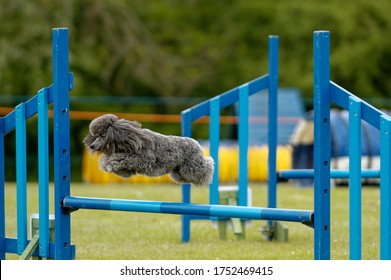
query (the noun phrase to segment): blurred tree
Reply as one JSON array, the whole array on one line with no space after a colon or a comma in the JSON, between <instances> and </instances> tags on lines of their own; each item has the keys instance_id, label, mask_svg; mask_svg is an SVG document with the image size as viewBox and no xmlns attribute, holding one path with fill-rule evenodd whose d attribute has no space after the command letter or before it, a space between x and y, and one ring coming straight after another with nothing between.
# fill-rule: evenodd
<instances>
[{"instance_id":1,"label":"blurred tree","mask_svg":"<svg viewBox=\"0 0 391 280\"><path fill-rule=\"evenodd\" d=\"M165 96L212 96L266 72L267 68L267 35L276 34L280 36L280 86L293 86L301 88L307 96L312 95L312 31L319 29L330 30L332 41L332 78L341 82L348 88L365 96L389 96L390 88L387 75L390 68L391 42L388 35L391 30L391 19L387 13L391 5L391 1L381 0L377 1L363 0L342 2L337 0L325 1L258 1L154 0L146 1L136 0L102 1L84 0L59 1L41 0L35 1L1 0L0 21L0 92L8 94L31 94L50 81L51 56L50 39L50 28L65 25L70 28L71 66L76 78L76 88L74 94L90 95Z\"/></svg>"}]
</instances>

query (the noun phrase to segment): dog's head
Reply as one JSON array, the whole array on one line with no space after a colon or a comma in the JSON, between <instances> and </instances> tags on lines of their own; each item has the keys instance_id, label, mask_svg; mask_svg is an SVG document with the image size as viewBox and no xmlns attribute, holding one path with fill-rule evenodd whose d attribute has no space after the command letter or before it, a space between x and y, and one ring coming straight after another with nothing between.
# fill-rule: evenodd
<instances>
[{"instance_id":1,"label":"dog's head","mask_svg":"<svg viewBox=\"0 0 391 280\"><path fill-rule=\"evenodd\" d=\"M115 153L133 153L140 154L143 147L148 147L153 146L153 139L141 128L141 124L137 122L120 119L116 116L112 114L106 114L95 119L90 123L89 132L83 142L87 149L93 152L103 153L109 155Z\"/></svg>"}]
</instances>

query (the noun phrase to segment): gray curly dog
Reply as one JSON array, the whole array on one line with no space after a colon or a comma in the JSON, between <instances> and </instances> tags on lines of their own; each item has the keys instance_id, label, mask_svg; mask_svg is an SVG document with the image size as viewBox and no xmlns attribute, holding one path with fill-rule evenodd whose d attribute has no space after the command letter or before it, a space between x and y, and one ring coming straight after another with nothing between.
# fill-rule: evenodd
<instances>
[{"instance_id":1,"label":"gray curly dog","mask_svg":"<svg viewBox=\"0 0 391 280\"><path fill-rule=\"evenodd\" d=\"M99 165L102 170L114 173L122 177L129 177L136 174L140 174L152 177L160 176L168 173L173 180L177 183L190 183L196 185L207 185L211 183L214 169L214 160L210 157L205 157L203 150L199 143L195 140L191 138L175 136L168 136L143 128L140 123L119 118L112 114L107 114L94 119L89 126L89 132L83 142L87 149L92 152L102 153L102 156L99 161Z\"/></svg>"}]
</instances>

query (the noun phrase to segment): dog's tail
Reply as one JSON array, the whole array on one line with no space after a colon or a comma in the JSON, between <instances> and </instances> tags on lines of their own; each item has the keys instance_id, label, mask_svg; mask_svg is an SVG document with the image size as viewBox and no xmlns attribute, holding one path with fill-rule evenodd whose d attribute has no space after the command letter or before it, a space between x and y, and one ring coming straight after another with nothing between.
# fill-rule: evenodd
<instances>
[{"instance_id":1,"label":"dog's tail","mask_svg":"<svg viewBox=\"0 0 391 280\"><path fill-rule=\"evenodd\" d=\"M196 186L203 186L211 184L213 178L214 168L214 161L212 157L205 157L202 166L199 171L198 174L197 178L192 184Z\"/></svg>"}]
</instances>

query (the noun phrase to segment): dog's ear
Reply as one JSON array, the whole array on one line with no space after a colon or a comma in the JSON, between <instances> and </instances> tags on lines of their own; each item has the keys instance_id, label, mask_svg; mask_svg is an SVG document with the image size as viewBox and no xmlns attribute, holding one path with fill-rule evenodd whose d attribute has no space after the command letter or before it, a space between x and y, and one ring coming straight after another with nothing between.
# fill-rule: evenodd
<instances>
[{"instance_id":1,"label":"dog's ear","mask_svg":"<svg viewBox=\"0 0 391 280\"><path fill-rule=\"evenodd\" d=\"M151 138L144 133L140 123L136 122L129 121L122 119L120 119L111 124L108 128L106 138L106 147L113 153L117 152L132 153L140 154L143 147L150 146L153 142Z\"/></svg>"}]
</instances>

